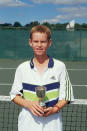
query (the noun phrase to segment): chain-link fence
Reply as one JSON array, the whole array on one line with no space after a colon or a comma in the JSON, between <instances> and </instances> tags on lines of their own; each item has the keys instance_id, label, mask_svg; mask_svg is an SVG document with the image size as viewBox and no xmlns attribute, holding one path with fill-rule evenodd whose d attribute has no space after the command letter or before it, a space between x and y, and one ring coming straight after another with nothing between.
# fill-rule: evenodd
<instances>
[{"instance_id":1,"label":"chain-link fence","mask_svg":"<svg viewBox=\"0 0 87 131\"><path fill-rule=\"evenodd\" d=\"M50 49L48 49L48 55L51 55L53 57L65 60L86 60L87 58L87 30L78 29L78 30L71 31L63 30L52 30L52 45ZM0 58L31 58L33 55L32 49L30 48L28 42L29 44L29 30L20 29L0 29Z\"/></svg>"}]
</instances>

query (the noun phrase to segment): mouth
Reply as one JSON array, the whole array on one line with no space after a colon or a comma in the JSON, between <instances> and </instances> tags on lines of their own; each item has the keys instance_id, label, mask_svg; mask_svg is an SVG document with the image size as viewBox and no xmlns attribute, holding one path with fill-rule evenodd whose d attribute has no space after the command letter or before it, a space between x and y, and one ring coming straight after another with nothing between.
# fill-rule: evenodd
<instances>
[{"instance_id":1,"label":"mouth","mask_svg":"<svg viewBox=\"0 0 87 131\"><path fill-rule=\"evenodd\" d=\"M43 54L44 52L45 51L41 48L38 48L35 50L36 54Z\"/></svg>"},{"instance_id":2,"label":"mouth","mask_svg":"<svg viewBox=\"0 0 87 131\"><path fill-rule=\"evenodd\" d=\"M42 48L38 48L35 50L39 51L43 51L43 49Z\"/></svg>"}]
</instances>

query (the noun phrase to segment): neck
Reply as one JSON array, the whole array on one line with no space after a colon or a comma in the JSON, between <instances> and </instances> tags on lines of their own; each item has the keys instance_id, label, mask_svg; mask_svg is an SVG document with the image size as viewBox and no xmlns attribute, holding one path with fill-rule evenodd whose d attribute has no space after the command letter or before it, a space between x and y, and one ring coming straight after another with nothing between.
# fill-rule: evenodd
<instances>
[{"instance_id":1,"label":"neck","mask_svg":"<svg viewBox=\"0 0 87 131\"><path fill-rule=\"evenodd\" d=\"M41 64L45 62L45 61L49 59L50 58L46 55L44 56L34 56L34 61L35 61Z\"/></svg>"}]
</instances>

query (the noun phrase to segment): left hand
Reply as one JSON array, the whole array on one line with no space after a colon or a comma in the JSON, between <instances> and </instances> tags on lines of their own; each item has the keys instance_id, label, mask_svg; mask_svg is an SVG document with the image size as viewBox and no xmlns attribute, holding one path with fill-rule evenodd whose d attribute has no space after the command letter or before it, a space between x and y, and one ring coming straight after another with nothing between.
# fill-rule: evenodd
<instances>
[{"instance_id":1,"label":"left hand","mask_svg":"<svg viewBox=\"0 0 87 131\"><path fill-rule=\"evenodd\" d=\"M57 112L57 108L55 107L51 107L44 109L44 117L46 117L53 114Z\"/></svg>"}]
</instances>

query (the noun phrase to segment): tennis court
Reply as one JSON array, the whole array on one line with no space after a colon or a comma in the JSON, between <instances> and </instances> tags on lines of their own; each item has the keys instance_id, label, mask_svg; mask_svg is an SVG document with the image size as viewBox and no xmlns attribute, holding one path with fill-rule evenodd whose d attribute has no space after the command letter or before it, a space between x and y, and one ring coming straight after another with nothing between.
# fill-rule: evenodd
<instances>
[{"instance_id":1,"label":"tennis court","mask_svg":"<svg viewBox=\"0 0 87 131\"><path fill-rule=\"evenodd\" d=\"M69 74L73 87L74 91L75 101L76 103L68 105L67 106L63 108L63 127L64 131L87 131L87 92L86 94L87 90L87 62L71 62L67 61L69 62L63 62L65 63L68 70ZM0 62L0 96L1 94L0 101L0 130L3 131L17 131L17 119L19 112L21 108L21 107L18 106L14 104L10 101L9 94L14 78L15 71L18 65L22 62L26 60L26 59L15 60L9 59L1 59ZM4 96L4 97L2 96L3 94Z\"/></svg>"},{"instance_id":2,"label":"tennis court","mask_svg":"<svg viewBox=\"0 0 87 131\"><path fill-rule=\"evenodd\" d=\"M53 37L55 36L55 38L53 38L53 44L51 50L49 51L49 55L55 56L55 58L59 59L63 58L63 60L67 68L74 91L75 101L74 103L70 104L63 108L63 130L66 131L87 131L87 60L87 46L86 42L87 40L87 36L85 32L83 31L79 32L79 31L70 32L62 31L55 31L51 33L53 33ZM1 54L0 55L0 131L17 131L17 119L19 112L21 108L10 101L9 93L14 79L14 75L17 67L22 62L30 59L30 55L32 58L32 54L30 49L28 49L28 35L29 35L27 30L23 31L24 30L8 30L0 30L0 38L1 38L0 42L2 43L0 49ZM22 44L26 43L25 44L25 45ZM3 38L4 35L4 40Z\"/></svg>"},{"instance_id":3,"label":"tennis court","mask_svg":"<svg viewBox=\"0 0 87 131\"><path fill-rule=\"evenodd\" d=\"M64 62L66 65L71 81L71 82L73 86L75 98L82 99L86 99L87 97L87 93L86 95L87 89L87 62ZM22 62L26 60L26 59L15 60L9 59L1 59L0 62L0 95L6 95L8 96L11 89L11 85L12 85L14 79L15 71L18 65Z\"/></svg>"}]
</instances>

